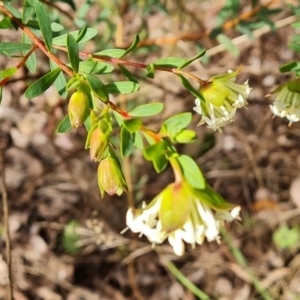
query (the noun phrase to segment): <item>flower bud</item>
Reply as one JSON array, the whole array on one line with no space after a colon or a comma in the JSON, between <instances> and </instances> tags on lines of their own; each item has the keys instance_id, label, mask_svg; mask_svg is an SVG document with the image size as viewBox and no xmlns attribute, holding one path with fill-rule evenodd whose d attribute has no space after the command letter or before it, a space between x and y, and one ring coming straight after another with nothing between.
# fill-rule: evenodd
<instances>
[{"instance_id":1,"label":"flower bud","mask_svg":"<svg viewBox=\"0 0 300 300\"><path fill-rule=\"evenodd\" d=\"M92 133L90 141L90 152L91 160L98 161L100 161L102 156L108 145L109 141L109 134L105 133L98 127L96 127Z\"/></svg>"},{"instance_id":2,"label":"flower bud","mask_svg":"<svg viewBox=\"0 0 300 300\"><path fill-rule=\"evenodd\" d=\"M71 97L69 102L68 109L69 116L71 125L76 128L82 125L86 119L89 115L90 111L89 110L89 101L87 95L82 91L76 91Z\"/></svg>"},{"instance_id":3,"label":"flower bud","mask_svg":"<svg viewBox=\"0 0 300 300\"><path fill-rule=\"evenodd\" d=\"M105 192L106 192L110 195L112 195L116 194L120 196L123 192L128 190L128 188L122 172L121 167L118 161L114 158L110 156L108 156L100 162L98 169L98 183L102 197L103 197Z\"/></svg>"},{"instance_id":4,"label":"flower bud","mask_svg":"<svg viewBox=\"0 0 300 300\"><path fill-rule=\"evenodd\" d=\"M203 89L203 95L206 101L211 104L217 106L215 107L219 107L222 105L229 95L229 90L225 87L223 83L218 81L212 81L214 82L208 84L208 86Z\"/></svg>"}]
</instances>

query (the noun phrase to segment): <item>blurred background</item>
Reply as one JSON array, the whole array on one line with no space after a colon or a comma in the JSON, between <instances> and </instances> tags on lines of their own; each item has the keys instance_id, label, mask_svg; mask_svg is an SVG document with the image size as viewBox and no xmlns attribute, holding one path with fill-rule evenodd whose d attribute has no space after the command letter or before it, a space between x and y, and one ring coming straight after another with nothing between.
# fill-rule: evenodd
<instances>
[{"instance_id":1,"label":"blurred background","mask_svg":"<svg viewBox=\"0 0 300 300\"><path fill-rule=\"evenodd\" d=\"M237 262L228 243L224 241L220 244L207 242L193 249L188 246L185 255L180 258L175 256L169 244L158 245L153 250L148 240L129 233L119 234L125 227L128 200L126 195L101 199L97 182L97 164L90 161L89 153L84 148L86 132L83 127L64 134L56 134L56 128L67 112L67 101L61 98L53 86L41 96L29 100L22 95L29 85L48 71L46 57L37 50L38 65L36 73L30 73L23 67L4 87L0 115L1 138L5 140L5 168L9 202L15 300L99 300L152 299L191 300L198 299L192 290L181 285L166 266L167 261L172 261L182 274L213 299L232 300L265 299L255 290L249 269L256 274L262 286L268 289L272 299L300 300L300 123L288 127L288 120L272 117L269 106L273 99L264 97L280 84L293 77L291 73L280 73L279 66L300 57L287 46L297 31L292 25L298 20L291 6L299 6L298 1L193 1L167 0L133 1L75 0L76 12L71 7L72 1L45 1L51 20L63 25L66 32L88 26L99 30L97 37L85 44L82 50L91 53L107 49L128 47L137 32L141 41L138 48L127 56L126 60L148 64L166 56L189 58L206 49L208 54L188 67L189 71L203 79L242 67L242 73L236 81L241 84L247 80L253 89L247 108L239 109L234 123L225 127L222 134L197 125L201 116L194 114L191 128L197 131L198 139L194 144L178 145L179 152L189 154L197 161L209 183L228 201L242 206L242 221L227 225L230 240L245 257L248 268ZM163 102L166 108L158 115L145 119L146 126L158 131L162 121L176 113L192 110L195 99L184 89L175 75L157 71L154 80L147 78L145 70L129 69L140 80L140 92L111 98L113 102L127 111L142 103ZM135 151L132 156L124 161L124 172L130 180L133 190L132 197L137 208L152 199L174 178L170 169L158 175L150 163L144 160L140 151ZM0 222L0 299L6 299L7 279L3 222ZM20 41L21 31L0 30L1 42ZM0 70L14 66L17 60L0 56ZM104 82L125 80L116 66L115 72L103 78ZM14 7L21 9L23 1L12 1ZM57 56L66 62L66 54L59 52ZM118 130L113 141L118 145Z\"/></svg>"}]
</instances>

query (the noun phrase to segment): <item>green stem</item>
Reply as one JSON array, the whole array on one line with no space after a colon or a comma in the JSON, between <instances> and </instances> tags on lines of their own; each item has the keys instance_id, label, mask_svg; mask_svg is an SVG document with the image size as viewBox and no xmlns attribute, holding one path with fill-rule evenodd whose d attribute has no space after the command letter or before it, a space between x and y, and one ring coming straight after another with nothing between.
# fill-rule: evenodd
<instances>
[{"instance_id":1,"label":"green stem","mask_svg":"<svg viewBox=\"0 0 300 300\"><path fill-rule=\"evenodd\" d=\"M175 182L180 183L184 181L184 178L180 164L179 164L177 159L176 156L169 158L169 161L172 167L174 174L175 178Z\"/></svg>"},{"instance_id":2,"label":"green stem","mask_svg":"<svg viewBox=\"0 0 300 300\"><path fill-rule=\"evenodd\" d=\"M244 256L240 250L235 246L230 236L226 231L225 229L221 229L221 232L222 236L229 247L233 255L238 263L247 273L253 285L256 290L264 300L270 300L274 299L274 298L270 296L267 290L261 284L259 280L248 265L246 260Z\"/></svg>"},{"instance_id":3,"label":"green stem","mask_svg":"<svg viewBox=\"0 0 300 300\"><path fill-rule=\"evenodd\" d=\"M185 276L183 275L171 261L167 261L166 265L169 270L179 282L201 300L210 300L211 298L201 290L194 284Z\"/></svg>"}]
</instances>

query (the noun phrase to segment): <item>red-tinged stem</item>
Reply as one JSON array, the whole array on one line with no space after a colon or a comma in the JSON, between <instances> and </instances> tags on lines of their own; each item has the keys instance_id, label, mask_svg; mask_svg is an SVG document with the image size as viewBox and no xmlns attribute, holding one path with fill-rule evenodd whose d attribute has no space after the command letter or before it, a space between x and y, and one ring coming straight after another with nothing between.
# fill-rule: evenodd
<instances>
[{"instance_id":1,"label":"red-tinged stem","mask_svg":"<svg viewBox=\"0 0 300 300\"><path fill-rule=\"evenodd\" d=\"M22 61L17 64L16 68L19 70L26 62L28 58L38 47L37 45L33 45L33 46L29 52L23 57ZM12 76L7 77L0 81L0 87L4 86L5 83L9 81L8 80L14 75L10 75Z\"/></svg>"},{"instance_id":2,"label":"red-tinged stem","mask_svg":"<svg viewBox=\"0 0 300 300\"><path fill-rule=\"evenodd\" d=\"M109 62L115 64L120 64L134 67L143 69L147 69L147 65L142 63L132 62L106 56L99 55L86 53L81 51L82 52L79 52L80 56L90 58L94 58L95 60ZM196 76L188 72L185 72L181 70L174 68L170 68L164 67L154 66L154 69L157 70L168 72L175 74L180 74L190 78L203 85L205 84L205 81L204 81ZM53 47L62 51L67 52L67 50L65 47L59 46L54 45Z\"/></svg>"},{"instance_id":3,"label":"red-tinged stem","mask_svg":"<svg viewBox=\"0 0 300 300\"><path fill-rule=\"evenodd\" d=\"M54 55L49 51L48 50L43 42L28 28L18 19L9 11L5 8L2 2L0 0L0 11L5 15L12 19L13 22L18 25L18 26L34 43L43 53L53 61L67 74L72 77L73 75L73 71L67 66L63 63Z\"/></svg>"},{"instance_id":4,"label":"red-tinged stem","mask_svg":"<svg viewBox=\"0 0 300 300\"><path fill-rule=\"evenodd\" d=\"M157 143L161 141L162 139L160 135L154 132L143 125L140 128L141 132L142 131L149 136L154 139L156 143L157 141Z\"/></svg>"}]
</instances>

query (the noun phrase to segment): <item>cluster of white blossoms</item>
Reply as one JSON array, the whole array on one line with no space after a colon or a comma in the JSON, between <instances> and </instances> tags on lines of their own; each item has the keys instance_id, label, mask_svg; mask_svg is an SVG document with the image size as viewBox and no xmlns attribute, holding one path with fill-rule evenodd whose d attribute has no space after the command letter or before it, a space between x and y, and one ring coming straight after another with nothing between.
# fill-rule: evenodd
<instances>
[{"instance_id":1,"label":"cluster of white blossoms","mask_svg":"<svg viewBox=\"0 0 300 300\"><path fill-rule=\"evenodd\" d=\"M286 117L289 121L289 125L300 120L300 80L293 80L289 82L278 87L272 94L276 95L275 101L274 101L273 105L270 105L270 108L274 115L282 118Z\"/></svg>"},{"instance_id":2,"label":"cluster of white blossoms","mask_svg":"<svg viewBox=\"0 0 300 300\"><path fill-rule=\"evenodd\" d=\"M140 236L145 235L153 245L163 243L167 238L173 249L174 253L179 256L183 256L185 249L184 242L191 244L194 248L196 244L202 245L206 237L208 242L215 241L220 242L220 229L224 224L225 221L229 222L239 218L240 206L235 207L231 211L228 209L222 209L214 210L198 198L194 196L191 200L191 208L181 227L169 232L165 231L161 220L162 214L168 212L162 212L161 208L165 200L163 192L147 206L143 203L143 209L135 214L131 208L127 211L126 222L129 229L133 232L140 233Z\"/></svg>"},{"instance_id":3,"label":"cluster of white blossoms","mask_svg":"<svg viewBox=\"0 0 300 300\"><path fill-rule=\"evenodd\" d=\"M229 123L234 122L237 109L245 106L248 104L247 99L252 91L248 84L248 79L243 85L235 83L236 78L240 71L240 69L234 72L228 69L228 74L221 75L213 77L204 85L202 86L200 90L206 102L197 98L195 101L196 106L192 109L202 116L199 126L206 123L211 130L222 132L221 126L222 127Z\"/></svg>"}]
</instances>

